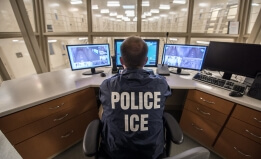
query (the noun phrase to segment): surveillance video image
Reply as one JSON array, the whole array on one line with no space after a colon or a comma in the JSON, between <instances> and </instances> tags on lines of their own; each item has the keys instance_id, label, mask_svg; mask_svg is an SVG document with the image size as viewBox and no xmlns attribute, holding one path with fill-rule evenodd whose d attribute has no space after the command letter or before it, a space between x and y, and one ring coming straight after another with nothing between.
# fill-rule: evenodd
<instances>
[{"instance_id":1,"label":"surveillance video image","mask_svg":"<svg viewBox=\"0 0 261 159\"><path fill-rule=\"evenodd\" d=\"M168 65L169 66L177 67L182 68L187 68L191 69L200 70L203 62L205 53L206 51L206 47L198 46L193 46L175 45L165 45L164 49L165 53L164 51L163 63Z\"/></svg>"},{"instance_id":2,"label":"surveillance video image","mask_svg":"<svg viewBox=\"0 0 261 159\"><path fill-rule=\"evenodd\" d=\"M101 66L109 65L110 63L109 50L108 45L89 45L87 46L74 46L70 47L69 52L71 63L73 69L90 68L94 67Z\"/></svg>"}]
</instances>

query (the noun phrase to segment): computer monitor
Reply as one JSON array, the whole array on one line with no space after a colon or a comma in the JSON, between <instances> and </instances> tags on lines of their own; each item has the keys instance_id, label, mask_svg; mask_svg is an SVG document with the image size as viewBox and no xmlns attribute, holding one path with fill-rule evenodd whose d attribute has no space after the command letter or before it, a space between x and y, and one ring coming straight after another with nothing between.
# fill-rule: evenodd
<instances>
[{"instance_id":1,"label":"computer monitor","mask_svg":"<svg viewBox=\"0 0 261 159\"><path fill-rule=\"evenodd\" d=\"M70 63L71 67L72 70L91 69L91 70L84 72L83 75L87 75L96 74L103 72L103 70L95 70L96 67L110 66L111 65L110 54L109 44L82 44L80 45L66 45Z\"/></svg>"},{"instance_id":2,"label":"computer monitor","mask_svg":"<svg viewBox=\"0 0 261 159\"><path fill-rule=\"evenodd\" d=\"M261 72L261 61L260 63L261 55L261 45L259 44L251 44L239 43L219 42L215 42L211 41L209 45L208 51L205 60L204 67L202 68L218 71L223 71L224 73L222 78L230 80L229 79L231 78L232 74L235 74L245 76L252 78L256 76L258 72Z\"/></svg>"},{"instance_id":3,"label":"computer monitor","mask_svg":"<svg viewBox=\"0 0 261 159\"><path fill-rule=\"evenodd\" d=\"M147 64L146 62L145 67L156 67L158 62L158 56L159 44L159 40L157 39L144 39L148 47L148 56L147 54L148 59ZM120 60L121 55L121 51L120 49L122 42L123 44L124 39L115 39L114 42L115 53L116 59L116 66L118 67L122 67Z\"/></svg>"},{"instance_id":4,"label":"computer monitor","mask_svg":"<svg viewBox=\"0 0 261 159\"><path fill-rule=\"evenodd\" d=\"M165 44L163 49L162 60L162 64L167 65L170 67L174 67L178 69L175 71L170 71L171 73L183 75L188 75L190 74L186 72L181 69L187 69L200 71L202 68L205 56L207 50L207 46L190 45L172 44Z\"/></svg>"}]
</instances>

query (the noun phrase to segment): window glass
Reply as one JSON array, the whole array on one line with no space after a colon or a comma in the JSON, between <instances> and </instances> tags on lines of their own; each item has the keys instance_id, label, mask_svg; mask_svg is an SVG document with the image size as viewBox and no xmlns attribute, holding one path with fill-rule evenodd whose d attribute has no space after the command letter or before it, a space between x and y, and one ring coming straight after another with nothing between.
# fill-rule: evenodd
<instances>
[{"instance_id":1,"label":"window glass","mask_svg":"<svg viewBox=\"0 0 261 159\"><path fill-rule=\"evenodd\" d=\"M192 32L201 33L212 33L227 34L228 28L228 22L231 21L237 21L238 13L238 8L239 0L221 0L217 1L203 0L195 0L194 5L193 15L192 28Z\"/></svg>"},{"instance_id":2,"label":"window glass","mask_svg":"<svg viewBox=\"0 0 261 159\"><path fill-rule=\"evenodd\" d=\"M86 0L44 0L45 8L46 32L81 32L86 31L88 30L87 21L87 7Z\"/></svg>"},{"instance_id":3,"label":"window glass","mask_svg":"<svg viewBox=\"0 0 261 159\"><path fill-rule=\"evenodd\" d=\"M98 32L104 32L108 31L113 32L136 32L137 30L137 0L120 1L120 0L116 1L104 0L92 0L92 15L93 31Z\"/></svg>"},{"instance_id":4,"label":"window glass","mask_svg":"<svg viewBox=\"0 0 261 159\"><path fill-rule=\"evenodd\" d=\"M48 39L48 47L49 51L50 67L51 71L54 71L62 69L69 68L70 66L66 45L83 44L88 44L88 38L86 37L51 37L49 38Z\"/></svg>"},{"instance_id":5,"label":"window glass","mask_svg":"<svg viewBox=\"0 0 261 159\"><path fill-rule=\"evenodd\" d=\"M170 2L169 0L163 0L159 1L151 0L142 0L142 31L145 32L186 32L187 26L188 6L189 0L174 0Z\"/></svg>"},{"instance_id":6,"label":"window glass","mask_svg":"<svg viewBox=\"0 0 261 159\"><path fill-rule=\"evenodd\" d=\"M0 27L0 32L20 32L20 29L17 22L13 11L9 0L1 0L0 4L0 22L1 20ZM33 28L33 30L35 30L34 17L33 9L32 0L24 0L25 5L26 9L28 15Z\"/></svg>"},{"instance_id":7,"label":"window glass","mask_svg":"<svg viewBox=\"0 0 261 159\"><path fill-rule=\"evenodd\" d=\"M34 74L36 74L36 71L32 62L31 58L24 41L22 38L9 38L7 39L0 39L0 56L12 80L13 79L18 78Z\"/></svg>"},{"instance_id":8,"label":"window glass","mask_svg":"<svg viewBox=\"0 0 261 159\"><path fill-rule=\"evenodd\" d=\"M252 30L254 24L260 11L261 5L261 0L252 0L251 7L251 9L249 21L247 33L250 34Z\"/></svg>"},{"instance_id":9,"label":"window glass","mask_svg":"<svg viewBox=\"0 0 261 159\"><path fill-rule=\"evenodd\" d=\"M214 41L225 42L234 42L235 40L231 38L226 39L220 38L191 38L191 42L190 43L194 45L206 45L208 46L210 41Z\"/></svg>"},{"instance_id":10,"label":"window glass","mask_svg":"<svg viewBox=\"0 0 261 159\"><path fill-rule=\"evenodd\" d=\"M160 64L161 62L163 50L164 45L166 42L166 38L164 37L141 37L144 39L159 39L160 43L159 41L159 50L158 63ZM185 38L181 37L169 37L167 41L167 43L172 44L185 44Z\"/></svg>"}]
</instances>

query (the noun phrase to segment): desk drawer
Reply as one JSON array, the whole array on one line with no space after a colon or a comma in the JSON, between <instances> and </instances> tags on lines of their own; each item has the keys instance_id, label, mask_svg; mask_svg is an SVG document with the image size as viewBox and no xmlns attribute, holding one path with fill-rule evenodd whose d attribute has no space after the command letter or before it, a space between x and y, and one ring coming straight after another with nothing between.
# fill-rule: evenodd
<instances>
[{"instance_id":1,"label":"desk drawer","mask_svg":"<svg viewBox=\"0 0 261 159\"><path fill-rule=\"evenodd\" d=\"M88 97L88 99L95 99L95 93L93 88L90 88L83 90L63 97L44 103L13 114L6 116L0 118L0 128L4 134L5 133L6 133L23 126L41 119L57 112L67 108L74 105L77 103L86 102L86 97Z\"/></svg>"},{"instance_id":2,"label":"desk drawer","mask_svg":"<svg viewBox=\"0 0 261 159\"><path fill-rule=\"evenodd\" d=\"M215 110L197 103L192 101L188 99L187 99L185 104L185 108L191 111L200 116L210 120L213 122L217 123L218 125L223 126L226 119L227 119L227 115L226 115Z\"/></svg>"},{"instance_id":3,"label":"desk drawer","mask_svg":"<svg viewBox=\"0 0 261 159\"><path fill-rule=\"evenodd\" d=\"M16 149L19 153L24 159L45 159L61 151L76 142L83 138L83 136L89 122L97 118L98 118L97 111L98 110L94 110L92 111L88 111L79 116L68 121L38 135L23 142L16 145L15 146Z\"/></svg>"},{"instance_id":4,"label":"desk drawer","mask_svg":"<svg viewBox=\"0 0 261 159\"><path fill-rule=\"evenodd\" d=\"M203 145L211 147L217 135L221 128L221 126L217 125L217 124L210 121L208 119L202 118L195 114L185 109L184 109L180 123L180 125L183 131L187 133L188 135L192 137L196 140L203 144Z\"/></svg>"},{"instance_id":5,"label":"desk drawer","mask_svg":"<svg viewBox=\"0 0 261 159\"><path fill-rule=\"evenodd\" d=\"M244 106L238 105L237 105L233 113L232 114L233 117L245 122L246 122L254 126L261 128L261 112L256 110L251 109Z\"/></svg>"},{"instance_id":6,"label":"desk drawer","mask_svg":"<svg viewBox=\"0 0 261 159\"><path fill-rule=\"evenodd\" d=\"M236 119L232 117L231 117L228 122L226 126L228 128L252 140L261 144L261 129L253 126L241 121Z\"/></svg>"},{"instance_id":7,"label":"desk drawer","mask_svg":"<svg viewBox=\"0 0 261 159\"><path fill-rule=\"evenodd\" d=\"M83 113L88 110L92 111L96 109L97 114L98 113L96 101L95 99L89 99L91 100L85 103L79 103L72 106L66 109L60 111L47 117L19 128L6 134L6 136L10 142L14 145L15 145L23 141L40 133L46 130L64 122L78 115Z\"/></svg>"},{"instance_id":8,"label":"desk drawer","mask_svg":"<svg viewBox=\"0 0 261 159\"><path fill-rule=\"evenodd\" d=\"M244 159L248 158L255 159L260 159L261 153L261 145L242 136L226 128L225 128L222 133L214 147L214 151L215 150L224 157L226 158L233 159Z\"/></svg>"},{"instance_id":9,"label":"desk drawer","mask_svg":"<svg viewBox=\"0 0 261 159\"><path fill-rule=\"evenodd\" d=\"M189 92L187 98L193 101L201 104L202 105L206 106L210 108L218 111L227 115L230 113L233 107L234 103L230 102L220 98L210 95L206 93L201 92L196 90L189 90Z\"/></svg>"}]
</instances>

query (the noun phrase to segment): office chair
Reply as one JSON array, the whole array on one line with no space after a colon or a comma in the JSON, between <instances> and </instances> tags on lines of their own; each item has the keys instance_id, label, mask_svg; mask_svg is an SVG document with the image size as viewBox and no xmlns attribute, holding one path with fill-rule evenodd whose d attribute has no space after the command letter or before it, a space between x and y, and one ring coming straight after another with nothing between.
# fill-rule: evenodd
<instances>
[{"instance_id":1,"label":"office chair","mask_svg":"<svg viewBox=\"0 0 261 159\"><path fill-rule=\"evenodd\" d=\"M164 120L165 131L166 137L165 135L166 140L165 151L163 155L162 155L164 159L208 159L210 154L210 152L206 149L202 147L197 147L183 152L177 155L170 157L171 143L171 141L175 143L176 144L181 144L183 141L183 133L177 122L173 116L168 113L164 112L164 116L163 114ZM95 159L106 159L105 154L100 154L99 149L99 145L101 129L101 123L99 119L96 119L91 122L88 126L85 132L83 140L83 149L85 156L90 157L95 157Z\"/></svg>"}]
</instances>

